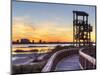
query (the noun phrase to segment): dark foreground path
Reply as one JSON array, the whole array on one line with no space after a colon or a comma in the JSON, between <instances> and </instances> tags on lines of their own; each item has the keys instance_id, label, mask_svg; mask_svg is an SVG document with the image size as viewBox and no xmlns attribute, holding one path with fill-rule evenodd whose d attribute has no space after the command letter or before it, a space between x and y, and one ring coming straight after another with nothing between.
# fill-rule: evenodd
<instances>
[{"instance_id":1,"label":"dark foreground path","mask_svg":"<svg viewBox=\"0 0 100 75\"><path fill-rule=\"evenodd\" d=\"M77 55L74 55L67 57L61 60L57 65L55 71L66 71L69 70L67 71L72 70L80 70L81 69L79 65L79 56Z\"/></svg>"}]
</instances>

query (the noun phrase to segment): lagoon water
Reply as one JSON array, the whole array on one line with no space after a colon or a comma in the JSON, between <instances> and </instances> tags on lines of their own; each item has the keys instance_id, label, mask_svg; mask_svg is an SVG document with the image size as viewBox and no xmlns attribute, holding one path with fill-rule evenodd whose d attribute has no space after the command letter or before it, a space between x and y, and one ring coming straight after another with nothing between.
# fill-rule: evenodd
<instances>
[{"instance_id":1,"label":"lagoon water","mask_svg":"<svg viewBox=\"0 0 100 75\"><path fill-rule=\"evenodd\" d=\"M15 44L13 45L12 46L12 54L17 54L13 51L18 50L25 50L23 51L27 50L26 51L30 50L37 49L39 53L44 53L48 52L54 48L55 47L59 45L62 46L67 46L72 44ZM21 51L21 53L22 53L22 52Z\"/></svg>"},{"instance_id":2,"label":"lagoon water","mask_svg":"<svg viewBox=\"0 0 100 75\"><path fill-rule=\"evenodd\" d=\"M33 59L34 59L41 54L48 53L46 52L51 52L53 48L54 50L54 48L59 45L62 46L67 46L72 44L15 44L13 45L12 46L12 64L25 64L28 60ZM39 51L37 52L14 52L17 50L25 50L23 51L27 50L25 51L32 50L33 50L36 49Z\"/></svg>"}]
</instances>

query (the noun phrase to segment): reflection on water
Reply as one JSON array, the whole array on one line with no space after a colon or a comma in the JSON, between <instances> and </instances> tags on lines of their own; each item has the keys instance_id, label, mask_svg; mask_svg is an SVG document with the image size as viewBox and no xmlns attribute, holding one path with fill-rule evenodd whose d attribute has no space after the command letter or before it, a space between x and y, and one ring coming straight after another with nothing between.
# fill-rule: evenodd
<instances>
[{"instance_id":1,"label":"reflection on water","mask_svg":"<svg viewBox=\"0 0 100 75\"><path fill-rule=\"evenodd\" d=\"M51 52L54 47L58 45L64 46L69 44L15 44L17 45L12 45L12 54L29 54L33 52L14 52L17 50L25 50L23 51L33 50L37 49L38 51L38 53L42 53Z\"/></svg>"},{"instance_id":2,"label":"reflection on water","mask_svg":"<svg viewBox=\"0 0 100 75\"><path fill-rule=\"evenodd\" d=\"M18 47L13 47L12 50L12 54L17 54L15 53L19 54L17 53L25 54L29 54L33 52L15 52L13 51L20 50L26 51L31 50L38 50L38 53L44 53L49 52L55 47L20 47L22 48Z\"/></svg>"},{"instance_id":3,"label":"reflection on water","mask_svg":"<svg viewBox=\"0 0 100 75\"><path fill-rule=\"evenodd\" d=\"M51 52L57 45L66 46L70 45L68 44L17 44L15 45L16 44L12 45L12 64L26 64L31 63L28 61L32 59L33 61L39 57L40 58L41 58L45 55L49 53L47 52ZM22 52L14 52L17 50L21 50ZM30 52L30 50L36 50L36 52L32 51L34 52ZM23 52L24 50L26 52Z\"/></svg>"}]
</instances>

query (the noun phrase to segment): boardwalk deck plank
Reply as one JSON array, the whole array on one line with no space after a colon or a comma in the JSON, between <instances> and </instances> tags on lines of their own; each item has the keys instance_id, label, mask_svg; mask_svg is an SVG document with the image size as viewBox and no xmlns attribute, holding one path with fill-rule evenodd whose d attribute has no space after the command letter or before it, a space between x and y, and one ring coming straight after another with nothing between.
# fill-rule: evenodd
<instances>
[{"instance_id":1,"label":"boardwalk deck plank","mask_svg":"<svg viewBox=\"0 0 100 75\"><path fill-rule=\"evenodd\" d=\"M72 55L74 56L70 56L63 59L57 64L55 71L64 71L67 70L65 71L70 70L80 70L81 69L79 65L79 56L77 55Z\"/></svg>"}]
</instances>

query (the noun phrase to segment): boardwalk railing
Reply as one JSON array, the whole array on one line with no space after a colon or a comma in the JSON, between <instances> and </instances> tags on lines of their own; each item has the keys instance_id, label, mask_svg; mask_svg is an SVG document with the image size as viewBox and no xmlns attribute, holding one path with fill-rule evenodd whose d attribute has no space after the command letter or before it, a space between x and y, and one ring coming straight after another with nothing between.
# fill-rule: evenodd
<instances>
[{"instance_id":1,"label":"boardwalk railing","mask_svg":"<svg viewBox=\"0 0 100 75\"><path fill-rule=\"evenodd\" d=\"M70 49L64 49L57 52L52 55L49 59L47 63L42 70L42 72L47 72L54 71L58 62L63 58L70 55L77 54L78 54L79 51L78 50L80 49L76 48L72 48Z\"/></svg>"},{"instance_id":2,"label":"boardwalk railing","mask_svg":"<svg viewBox=\"0 0 100 75\"><path fill-rule=\"evenodd\" d=\"M79 51L79 58L81 69L95 69L96 67L96 62L95 58L83 52L83 50L87 50L85 48L81 48Z\"/></svg>"}]
</instances>

